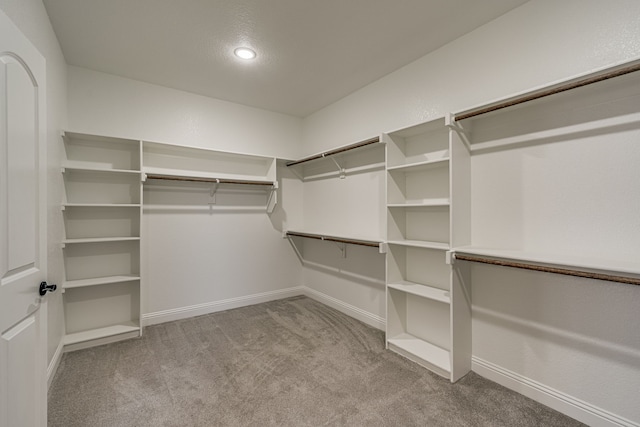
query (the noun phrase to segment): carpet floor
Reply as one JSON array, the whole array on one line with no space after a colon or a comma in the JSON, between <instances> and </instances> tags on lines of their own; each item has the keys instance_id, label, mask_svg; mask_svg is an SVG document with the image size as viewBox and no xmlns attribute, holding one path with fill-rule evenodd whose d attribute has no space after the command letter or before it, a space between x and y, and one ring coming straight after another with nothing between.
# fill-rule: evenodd
<instances>
[{"instance_id":1,"label":"carpet floor","mask_svg":"<svg viewBox=\"0 0 640 427\"><path fill-rule=\"evenodd\" d=\"M142 338L120 342L64 354L49 393L49 426L283 426L580 426L577 421L472 373L454 384L385 349L384 333L306 297L296 297L147 327Z\"/></svg>"}]
</instances>

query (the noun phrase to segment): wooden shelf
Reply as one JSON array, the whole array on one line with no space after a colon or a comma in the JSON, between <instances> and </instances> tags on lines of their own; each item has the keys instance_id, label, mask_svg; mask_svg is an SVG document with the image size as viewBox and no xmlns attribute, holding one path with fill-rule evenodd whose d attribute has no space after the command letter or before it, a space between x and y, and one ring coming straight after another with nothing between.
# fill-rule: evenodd
<instances>
[{"instance_id":1,"label":"wooden shelf","mask_svg":"<svg viewBox=\"0 0 640 427\"><path fill-rule=\"evenodd\" d=\"M421 297L448 304L450 304L451 300L449 291L434 287L407 281L402 281L395 283L388 283L388 288L396 290Z\"/></svg>"},{"instance_id":2,"label":"wooden shelf","mask_svg":"<svg viewBox=\"0 0 640 427\"><path fill-rule=\"evenodd\" d=\"M114 325L106 327L68 334L64 337L63 345L70 345L84 342L133 332L140 332L140 327L131 321L123 324Z\"/></svg>"},{"instance_id":3,"label":"wooden shelf","mask_svg":"<svg viewBox=\"0 0 640 427\"><path fill-rule=\"evenodd\" d=\"M447 243L437 242L422 241L416 240L394 240L386 242L391 245L395 245L420 248L428 249L445 250L449 250L451 246Z\"/></svg>"},{"instance_id":4,"label":"wooden shelf","mask_svg":"<svg viewBox=\"0 0 640 427\"><path fill-rule=\"evenodd\" d=\"M63 289L69 289L101 285L124 282L140 280L140 276L132 275L120 275L116 276L112 276L84 279L74 280L67 281L63 283Z\"/></svg>"},{"instance_id":5,"label":"wooden shelf","mask_svg":"<svg viewBox=\"0 0 640 427\"><path fill-rule=\"evenodd\" d=\"M432 370L445 378L449 378L451 369L450 354L448 351L407 333L403 333L388 339L389 348Z\"/></svg>"}]
</instances>

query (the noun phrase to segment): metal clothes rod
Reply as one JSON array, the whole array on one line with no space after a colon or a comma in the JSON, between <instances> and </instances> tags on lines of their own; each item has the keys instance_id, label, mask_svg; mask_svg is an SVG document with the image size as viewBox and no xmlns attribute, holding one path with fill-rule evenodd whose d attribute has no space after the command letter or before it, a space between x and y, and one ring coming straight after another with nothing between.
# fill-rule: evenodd
<instances>
[{"instance_id":1,"label":"metal clothes rod","mask_svg":"<svg viewBox=\"0 0 640 427\"><path fill-rule=\"evenodd\" d=\"M344 238L314 234L288 231L286 233L287 237L301 237L334 242L373 247L379 248L381 242Z\"/></svg>"},{"instance_id":2,"label":"metal clothes rod","mask_svg":"<svg viewBox=\"0 0 640 427\"><path fill-rule=\"evenodd\" d=\"M286 163L286 167L297 165L306 162L323 158L329 156L341 153L347 151L363 147L369 145L377 143L381 140L378 136L370 139L357 143L343 147L332 150L319 154L305 158L299 160Z\"/></svg>"},{"instance_id":3,"label":"metal clothes rod","mask_svg":"<svg viewBox=\"0 0 640 427\"><path fill-rule=\"evenodd\" d=\"M640 71L640 64L636 64L613 71L607 72L562 85L546 90L526 95L497 104L466 113L462 113L455 116L455 121L459 121L520 104L570 90L606 80L635 72Z\"/></svg>"},{"instance_id":4,"label":"metal clothes rod","mask_svg":"<svg viewBox=\"0 0 640 427\"><path fill-rule=\"evenodd\" d=\"M197 177L177 176L172 175L150 174L146 174L147 179L166 180L180 181L199 182L229 184L257 185L262 186L272 186L275 185L271 182L260 181L242 180L225 179L213 178Z\"/></svg>"},{"instance_id":5,"label":"metal clothes rod","mask_svg":"<svg viewBox=\"0 0 640 427\"><path fill-rule=\"evenodd\" d=\"M516 268L535 271L579 277L634 285L640 285L640 279L621 276L612 275L575 270L551 267L532 264L513 262L475 256L466 255L455 253L455 260L474 262Z\"/></svg>"}]
</instances>

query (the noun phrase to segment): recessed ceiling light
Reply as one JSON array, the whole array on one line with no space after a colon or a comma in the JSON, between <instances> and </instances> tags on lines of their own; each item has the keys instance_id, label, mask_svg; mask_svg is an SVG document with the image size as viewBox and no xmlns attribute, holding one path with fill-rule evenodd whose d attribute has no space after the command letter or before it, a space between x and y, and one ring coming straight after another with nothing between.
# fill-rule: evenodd
<instances>
[{"instance_id":1,"label":"recessed ceiling light","mask_svg":"<svg viewBox=\"0 0 640 427\"><path fill-rule=\"evenodd\" d=\"M234 54L238 57L242 59L248 60L253 59L256 57L256 52L249 48L243 47L242 47L234 49Z\"/></svg>"}]
</instances>

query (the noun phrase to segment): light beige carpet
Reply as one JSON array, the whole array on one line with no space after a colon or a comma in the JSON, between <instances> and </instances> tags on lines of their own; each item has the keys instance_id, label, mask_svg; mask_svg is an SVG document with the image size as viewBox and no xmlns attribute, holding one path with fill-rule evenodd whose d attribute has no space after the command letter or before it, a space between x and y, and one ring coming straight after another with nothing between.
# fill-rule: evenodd
<instances>
[{"instance_id":1,"label":"light beige carpet","mask_svg":"<svg viewBox=\"0 0 640 427\"><path fill-rule=\"evenodd\" d=\"M49 393L49 426L296 426L576 426L580 423L472 373L454 384L384 349L384 333L303 296L147 327L142 338L65 354Z\"/></svg>"}]
</instances>

